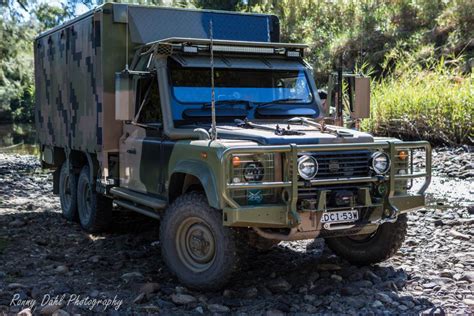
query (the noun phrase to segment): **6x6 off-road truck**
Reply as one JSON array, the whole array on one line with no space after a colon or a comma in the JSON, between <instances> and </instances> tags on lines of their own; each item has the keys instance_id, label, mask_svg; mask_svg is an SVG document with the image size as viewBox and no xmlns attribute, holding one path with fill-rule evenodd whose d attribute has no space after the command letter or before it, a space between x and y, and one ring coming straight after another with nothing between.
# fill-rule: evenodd
<instances>
[{"instance_id":1,"label":"6x6 off-road truck","mask_svg":"<svg viewBox=\"0 0 474 316\"><path fill-rule=\"evenodd\" d=\"M174 9L108 3L38 36L35 42L36 117L43 167L53 169L54 192L59 195L64 218L78 222L88 232L98 232L110 225L112 210L127 209L159 220L163 259L183 283L195 288L217 288L226 283L237 268L239 258L249 246L264 247L278 242L322 237L335 253L353 263L363 265L382 261L394 254L402 244L407 228L407 212L424 206L424 193L430 181L430 148L428 142L404 142L391 138L379 138L342 126L344 114L355 122L369 114L369 79L339 71L331 76L327 98L322 99L316 87L311 67L304 61L305 45L279 43L279 24L276 16L268 15ZM424 168L416 170L413 160L413 150L425 152ZM336 107L332 117L327 116L332 104ZM348 102L347 111L342 110L343 99Z\"/></svg>"}]
</instances>

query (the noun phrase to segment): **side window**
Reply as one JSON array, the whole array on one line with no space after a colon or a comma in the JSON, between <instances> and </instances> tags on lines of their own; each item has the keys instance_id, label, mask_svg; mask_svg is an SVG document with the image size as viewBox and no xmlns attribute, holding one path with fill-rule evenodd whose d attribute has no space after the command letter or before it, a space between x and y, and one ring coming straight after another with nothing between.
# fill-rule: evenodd
<instances>
[{"instance_id":1,"label":"side window","mask_svg":"<svg viewBox=\"0 0 474 316\"><path fill-rule=\"evenodd\" d=\"M138 80L137 93L137 113L139 110L137 122L143 124L158 123L162 123L161 106L160 97L159 93L158 84L156 78L142 78Z\"/></svg>"}]
</instances>

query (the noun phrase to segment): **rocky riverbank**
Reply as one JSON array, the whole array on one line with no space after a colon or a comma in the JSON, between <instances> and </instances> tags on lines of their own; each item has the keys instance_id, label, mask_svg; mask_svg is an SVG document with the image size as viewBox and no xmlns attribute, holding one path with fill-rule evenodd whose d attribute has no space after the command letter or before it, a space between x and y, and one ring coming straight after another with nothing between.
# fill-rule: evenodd
<instances>
[{"instance_id":1,"label":"rocky riverbank","mask_svg":"<svg viewBox=\"0 0 474 316\"><path fill-rule=\"evenodd\" d=\"M89 314L106 310L109 314L136 313L188 314L230 313L254 315L281 315L287 313L367 314L446 313L466 314L474 312L474 208L474 188L472 175L462 179L471 168L467 167L460 173L450 172L473 164L473 155L466 150L461 153L450 151L435 151L434 158L435 176L428 192L429 205L424 209L409 215L409 229L407 238L402 248L393 258L382 264L366 267L353 266L335 256L324 246L324 240L282 243L267 253L252 255L245 270L221 292L199 292L184 288L168 271L161 260L158 236L158 222L133 214L116 212L114 229L104 234L93 235L82 232L77 224L68 222L61 217L58 198L52 194L51 174L41 172L39 163L35 157L0 154L0 313L28 313L28 307L37 313L65 315L74 313ZM48 303L58 303L47 307L41 305Z\"/></svg>"}]
</instances>

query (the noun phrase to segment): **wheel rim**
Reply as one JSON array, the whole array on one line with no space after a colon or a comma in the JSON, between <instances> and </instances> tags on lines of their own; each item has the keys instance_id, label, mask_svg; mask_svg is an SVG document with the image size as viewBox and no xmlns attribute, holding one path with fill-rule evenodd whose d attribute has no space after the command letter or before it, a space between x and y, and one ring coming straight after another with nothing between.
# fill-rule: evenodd
<instances>
[{"instance_id":1,"label":"wheel rim","mask_svg":"<svg viewBox=\"0 0 474 316\"><path fill-rule=\"evenodd\" d=\"M82 209L82 214L85 221L87 221L89 218L91 213L91 209L92 195L91 188L89 184L86 184L84 187L83 196L84 206Z\"/></svg>"},{"instance_id":2,"label":"wheel rim","mask_svg":"<svg viewBox=\"0 0 474 316\"><path fill-rule=\"evenodd\" d=\"M178 255L185 266L194 272L201 272L207 270L213 264L215 257L215 239L209 226L199 218L195 217L191 217L183 221L178 228L177 233L176 243Z\"/></svg>"},{"instance_id":3,"label":"wheel rim","mask_svg":"<svg viewBox=\"0 0 474 316\"><path fill-rule=\"evenodd\" d=\"M71 186L70 175L66 175L68 176L65 176L64 181L63 192L64 190L63 197L63 202L66 209L67 209L70 207L72 200L72 193Z\"/></svg>"}]
</instances>

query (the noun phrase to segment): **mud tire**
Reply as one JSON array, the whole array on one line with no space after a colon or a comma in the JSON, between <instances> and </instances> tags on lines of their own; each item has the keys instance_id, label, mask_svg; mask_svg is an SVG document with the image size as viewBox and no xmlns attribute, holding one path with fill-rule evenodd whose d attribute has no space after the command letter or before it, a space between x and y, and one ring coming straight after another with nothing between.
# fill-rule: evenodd
<instances>
[{"instance_id":1,"label":"mud tire","mask_svg":"<svg viewBox=\"0 0 474 316\"><path fill-rule=\"evenodd\" d=\"M90 178L90 170L88 166L84 166L81 171L79 176L77 188L78 207L79 221L83 229L89 232L100 232L106 230L111 220L112 204L112 200L96 193L94 183Z\"/></svg>"},{"instance_id":2,"label":"mud tire","mask_svg":"<svg viewBox=\"0 0 474 316\"><path fill-rule=\"evenodd\" d=\"M59 183L59 195L62 212L63 217L70 221L78 221L77 193L77 183L78 177L73 171L70 167L70 163L66 160L62 165L60 172Z\"/></svg>"},{"instance_id":3,"label":"mud tire","mask_svg":"<svg viewBox=\"0 0 474 316\"><path fill-rule=\"evenodd\" d=\"M205 195L199 192L191 192L177 198L166 211L160 227L160 240L162 244L161 250L163 259L168 267L182 283L192 288L202 290L214 290L222 288L229 280L239 266L239 255L238 250L239 238L237 233L232 229L223 225L221 212L209 206ZM185 240L191 240L187 237L190 231L197 227L203 227L209 237L209 231L213 237L212 243L212 259L206 258L206 263L193 265L194 254L190 254L193 250ZM183 224L190 220L195 221L186 230L182 230Z\"/></svg>"},{"instance_id":4,"label":"mud tire","mask_svg":"<svg viewBox=\"0 0 474 316\"><path fill-rule=\"evenodd\" d=\"M358 240L353 237L337 237L325 239L326 245L337 255L356 265L367 265L384 261L394 255L401 248L407 232L407 214L401 214L395 223L384 223L372 234L366 238Z\"/></svg>"}]
</instances>

